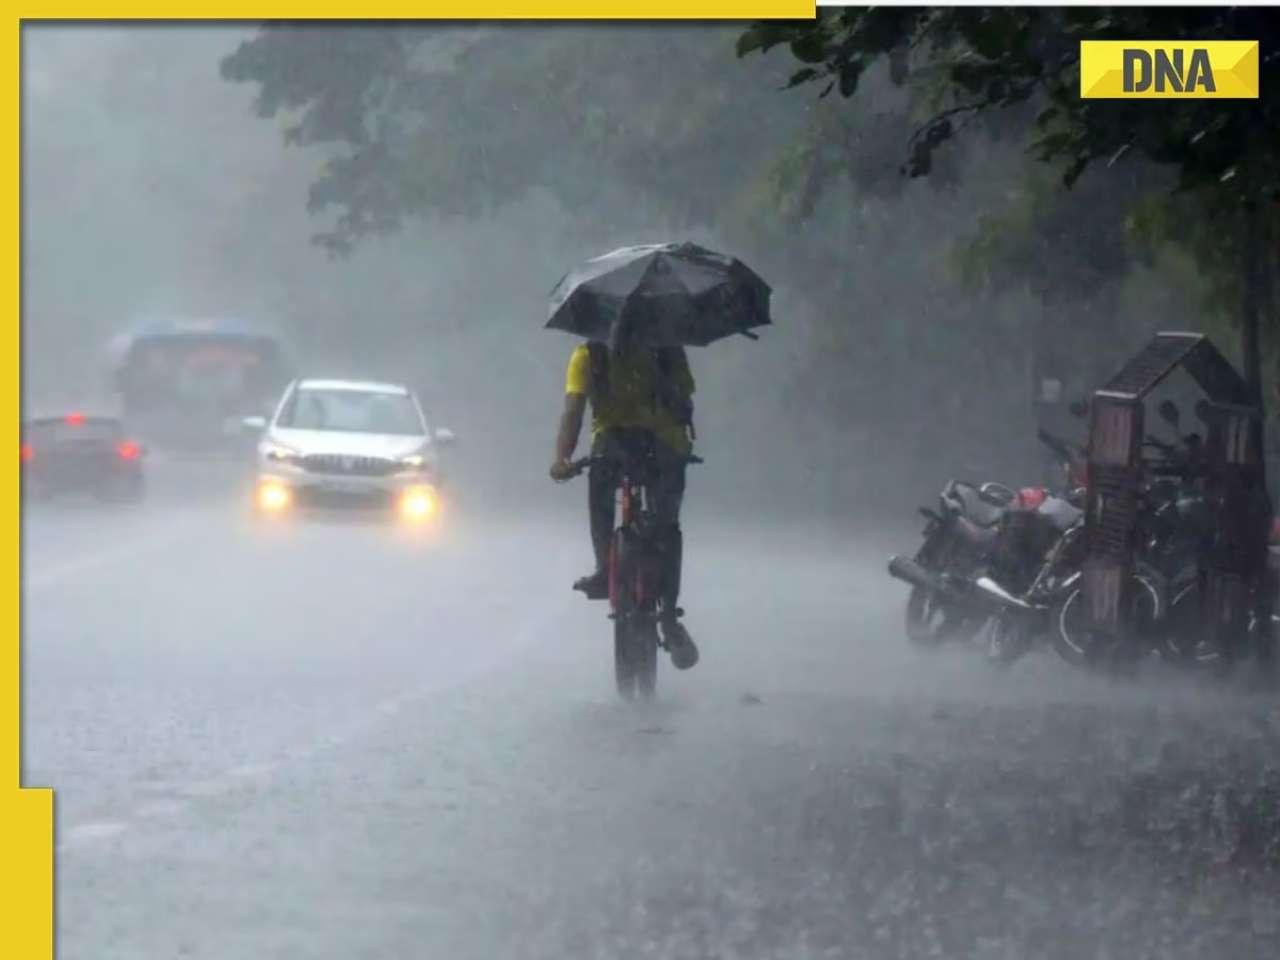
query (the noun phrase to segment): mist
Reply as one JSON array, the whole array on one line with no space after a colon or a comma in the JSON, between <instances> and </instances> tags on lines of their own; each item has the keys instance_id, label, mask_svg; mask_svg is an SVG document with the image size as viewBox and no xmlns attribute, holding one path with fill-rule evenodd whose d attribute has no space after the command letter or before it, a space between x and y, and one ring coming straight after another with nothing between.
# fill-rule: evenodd
<instances>
[{"instance_id":1,"label":"mist","mask_svg":"<svg viewBox=\"0 0 1280 960\"><path fill-rule=\"evenodd\" d=\"M304 369L409 379L425 388L438 418L465 423L480 474L545 459L554 427L556 400L570 341L541 327L547 292L568 267L605 249L668 237L690 238L740 254L774 285L775 326L760 343L736 342L694 352L700 435L708 455L707 485L758 510L818 508L824 515L849 518L852 502L876 501L890 485L916 499L931 495L939 474L1026 470L1037 458L1022 411L1029 391L1026 350L992 349L1047 309L1025 286L993 292L967 290L954 267L956 248L1007 191L1027 162L1013 143L979 139L953 161L960 171L985 170L963 187L905 182L865 194L854 216L817 214L801 226L772 228L773 243L743 242L732 221L675 226L653 203L629 202L627 181L601 178L596 202L614 215L594 223L541 189L475 217L454 216L410 225L336 260L308 241L333 218L307 214L308 183L334 151L322 147L284 149L284 118L263 122L252 117L252 89L220 79L217 62L254 34L250 28L57 28L30 29L25 35L25 395L31 403L102 395L104 341L142 318L172 316L237 317L271 325L286 334ZM1095 363L1104 372L1153 329L1195 328L1194 305L1177 287L1138 275L1130 283L1155 302L1143 307L1149 317ZM741 84L753 84L779 118L794 112L776 89L776 71L744 72ZM868 165L876 182L898 179L896 145L888 139L873 145ZM778 122L748 147L761 159L784 146L794 130ZM907 111L902 95L884 87L882 111ZM1089 329L1105 329L1108 318L1092 316ZM725 34L703 29L712 45Z\"/></svg>"},{"instance_id":2,"label":"mist","mask_svg":"<svg viewBox=\"0 0 1280 960\"><path fill-rule=\"evenodd\" d=\"M227 76L226 60L263 35L257 26L24 26L22 45L22 401L24 418L120 410L107 351L111 339L147 321L222 317L277 331L300 377L403 382L458 442L442 453L442 518L431 530L331 516L270 524L254 513L255 437L208 457L147 446L145 503L24 500L25 783L59 791L59 956L569 957L1263 956L1275 945L1276 839L1275 697L1244 699L1155 663L1130 685L1075 670L1044 649L1003 673L967 649L921 654L902 638L906 592L883 571L890 553L912 554L944 480L1049 483L1033 391L1046 341L1067 357L1066 397L1083 399L1157 330L1206 330L1202 271L1169 253L1142 257L1098 243L1093 272L1057 285L1082 220L1133 188L1089 173L1067 213L1033 220L1061 196L1001 117L979 124L921 181L899 171L924 106L876 66L858 103L786 90L786 51L738 61L734 26L314 28L312 47L280 69L282 94ZM618 702L607 608L569 589L591 564L585 481L549 480L573 336L544 328L551 287L579 262L625 245L685 239L742 258L772 286L771 326L688 352L695 381L695 451L681 516L686 558L681 602L703 658L693 671L661 666L655 704ZM536 127L560 78L537 44L560 29L609 42L631 29L734 79L704 147L671 157L599 157L560 128ZM370 107L368 142L390 146L401 195L372 176L360 189L404 201L393 228L368 230L341 256L316 239L341 233L349 205L322 202L355 150L296 91L364 69L343 41L361 29L370 44L407 36L426 77ZM508 185L489 169L402 169L419 138L458 136L468 119L429 111L432 76L462 75L491 40L510 48L517 80L476 127L509 124L534 173ZM606 107L565 99L563 113L700 142L671 110L683 80L638 57L593 80ZM415 207L415 177L456 178L457 204ZM807 187L795 169L830 147ZM1163 189L1161 172L1139 167L1134 182ZM635 102L635 117L600 117L619 101Z\"/></svg>"}]
</instances>

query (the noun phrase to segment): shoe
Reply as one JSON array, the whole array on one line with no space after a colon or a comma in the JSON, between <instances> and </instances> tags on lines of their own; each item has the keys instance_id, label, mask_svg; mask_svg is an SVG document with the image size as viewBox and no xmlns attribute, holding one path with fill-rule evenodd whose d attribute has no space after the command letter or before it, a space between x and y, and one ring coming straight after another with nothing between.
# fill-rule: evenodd
<instances>
[{"instance_id":1,"label":"shoe","mask_svg":"<svg viewBox=\"0 0 1280 960\"><path fill-rule=\"evenodd\" d=\"M665 621L661 624L664 642L670 654L672 665L679 670L688 670L698 663L700 655L696 645L683 625L673 618Z\"/></svg>"},{"instance_id":2,"label":"shoe","mask_svg":"<svg viewBox=\"0 0 1280 960\"><path fill-rule=\"evenodd\" d=\"M589 600L599 600L608 599L609 595L608 571L597 571L589 575L579 578L573 585L573 589L584 593Z\"/></svg>"}]
</instances>

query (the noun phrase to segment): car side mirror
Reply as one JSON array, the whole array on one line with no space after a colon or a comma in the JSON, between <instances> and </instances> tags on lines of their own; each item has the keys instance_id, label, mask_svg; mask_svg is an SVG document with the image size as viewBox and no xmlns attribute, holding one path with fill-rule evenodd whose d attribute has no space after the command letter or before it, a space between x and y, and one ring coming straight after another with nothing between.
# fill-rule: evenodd
<instances>
[{"instance_id":1,"label":"car side mirror","mask_svg":"<svg viewBox=\"0 0 1280 960\"><path fill-rule=\"evenodd\" d=\"M241 421L243 428L247 431L260 432L266 429L267 425L267 421L265 417L261 416L246 416Z\"/></svg>"},{"instance_id":2,"label":"car side mirror","mask_svg":"<svg viewBox=\"0 0 1280 960\"><path fill-rule=\"evenodd\" d=\"M436 442L444 445L448 445L456 442L457 438L455 433L451 430L447 428L439 428L434 431L433 437Z\"/></svg>"},{"instance_id":3,"label":"car side mirror","mask_svg":"<svg viewBox=\"0 0 1280 960\"><path fill-rule=\"evenodd\" d=\"M1180 412L1177 406L1172 401L1166 400L1158 405L1158 414L1165 422L1176 429L1180 423Z\"/></svg>"}]
</instances>

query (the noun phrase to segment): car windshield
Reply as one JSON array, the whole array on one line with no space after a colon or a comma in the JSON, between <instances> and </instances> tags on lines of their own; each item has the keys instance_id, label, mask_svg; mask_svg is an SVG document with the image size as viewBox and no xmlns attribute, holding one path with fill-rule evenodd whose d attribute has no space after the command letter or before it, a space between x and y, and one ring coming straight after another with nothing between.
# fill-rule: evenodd
<instances>
[{"instance_id":1,"label":"car windshield","mask_svg":"<svg viewBox=\"0 0 1280 960\"><path fill-rule=\"evenodd\" d=\"M295 391L279 418L277 425L283 428L294 429L404 435L424 435L425 428L414 404L408 395L377 391L305 388Z\"/></svg>"}]
</instances>

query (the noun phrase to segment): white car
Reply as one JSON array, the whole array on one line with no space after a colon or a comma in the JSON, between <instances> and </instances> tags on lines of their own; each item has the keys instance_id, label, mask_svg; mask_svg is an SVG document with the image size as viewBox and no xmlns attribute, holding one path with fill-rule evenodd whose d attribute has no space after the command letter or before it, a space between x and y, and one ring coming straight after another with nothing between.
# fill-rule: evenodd
<instances>
[{"instance_id":1,"label":"white car","mask_svg":"<svg viewBox=\"0 0 1280 960\"><path fill-rule=\"evenodd\" d=\"M421 522L433 520L440 510L437 446L454 440L449 430L431 430L413 391L401 384L366 381L302 379L288 385L271 419L245 417L245 427L262 431L257 450L257 473L254 502L259 514L283 514L297 507L330 507L359 506L393 510L406 520Z\"/></svg>"}]
</instances>

